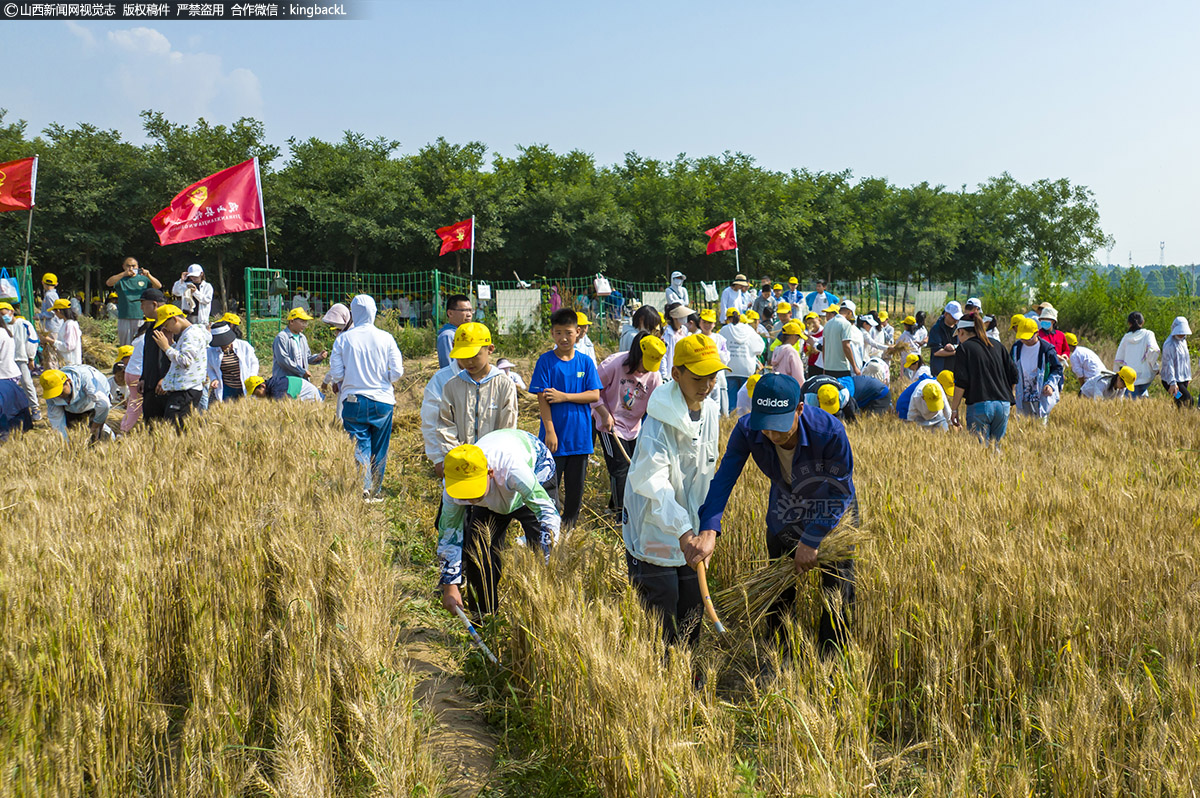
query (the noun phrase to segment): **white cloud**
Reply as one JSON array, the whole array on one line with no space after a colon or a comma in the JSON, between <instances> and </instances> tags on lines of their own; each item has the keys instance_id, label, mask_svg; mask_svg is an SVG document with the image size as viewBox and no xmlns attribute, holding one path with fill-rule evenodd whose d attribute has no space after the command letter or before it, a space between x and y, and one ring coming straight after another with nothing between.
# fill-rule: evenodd
<instances>
[{"instance_id":1,"label":"white cloud","mask_svg":"<svg viewBox=\"0 0 1200 798\"><path fill-rule=\"evenodd\" d=\"M73 34L79 37L89 49L96 44L109 69L106 81L113 94L113 103L128 106L129 111L135 113L148 109L161 111L174 121L189 123L202 116L216 122L229 122L243 116L262 116L262 101L260 81L254 72L244 67L226 68L220 55L175 49L163 33L153 28L139 27L110 31L99 44L88 28L74 23L68 23Z\"/></svg>"},{"instance_id":2,"label":"white cloud","mask_svg":"<svg viewBox=\"0 0 1200 798\"><path fill-rule=\"evenodd\" d=\"M65 23L69 31L79 39L85 50L89 51L95 47L96 43L95 38L88 28L74 21L66 21Z\"/></svg>"}]
</instances>

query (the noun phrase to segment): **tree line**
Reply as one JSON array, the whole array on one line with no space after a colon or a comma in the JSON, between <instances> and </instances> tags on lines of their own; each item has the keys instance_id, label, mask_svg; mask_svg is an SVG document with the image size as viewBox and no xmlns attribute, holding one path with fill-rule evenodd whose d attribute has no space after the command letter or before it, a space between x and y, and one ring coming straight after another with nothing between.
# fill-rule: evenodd
<instances>
[{"instance_id":1,"label":"tree line","mask_svg":"<svg viewBox=\"0 0 1200 798\"><path fill-rule=\"evenodd\" d=\"M1006 172L973 188L930 185L897 186L880 177L855 178L850 172L770 171L742 153L657 160L629 152L621 163L602 166L582 150L559 153L542 144L518 147L514 157L491 153L482 141L456 145L441 139L406 154L397 141L347 132L339 141L288 138L287 157L267 140L263 123L247 117L230 124L179 124L152 110L141 113L145 144L133 144L116 131L81 123L69 128L55 123L31 138L24 121L8 122L0 109L0 162L38 153L40 163L31 263L81 286L86 275L108 276L128 254L166 275L195 260L235 291L243 268L263 264L263 236L248 232L160 249L149 221L180 190L204 176L257 155L261 163L272 266L316 271L466 269L465 252L439 259L435 228L474 215L477 220L475 269L482 277L503 278L513 273L562 277L604 273L615 279L664 281L677 268L693 279L729 279L734 269L734 252L705 256L705 229L736 216L743 273L797 276L803 279L967 280L1032 263L1045 275L1067 280L1107 244L1092 191L1062 178L1022 184ZM25 214L0 215L2 262L19 265L24 252Z\"/></svg>"}]
</instances>

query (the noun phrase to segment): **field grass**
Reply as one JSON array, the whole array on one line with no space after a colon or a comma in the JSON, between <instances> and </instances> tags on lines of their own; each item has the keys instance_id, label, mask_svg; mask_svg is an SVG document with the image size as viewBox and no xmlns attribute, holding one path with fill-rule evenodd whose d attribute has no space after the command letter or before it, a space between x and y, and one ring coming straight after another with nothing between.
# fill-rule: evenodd
<instances>
[{"instance_id":1,"label":"field grass","mask_svg":"<svg viewBox=\"0 0 1200 798\"><path fill-rule=\"evenodd\" d=\"M811 577L800 596L791 655L775 683L760 688L751 677L778 653L759 631L727 618L731 633L719 639L706 624L698 652L664 657L656 629L628 589L618 531L585 510L582 528L544 565L517 549L505 573L501 612L482 627L503 666L486 666L436 603L433 522L440 490L422 456L415 407L432 366L411 361L400 385L386 506L363 507L347 441L324 406L252 403L216 406L184 435L139 433L108 446L65 445L43 429L8 444L0 500L9 520L0 555L0 795L437 795L451 775L430 740L402 639L406 625L437 629L472 681L502 737L488 796L797 795L832 796L1175 796L1200 788L1200 473L1200 414L1177 412L1162 396L1145 402L1093 403L1067 395L1048 424L1014 421L1002 452L990 453L965 434L934 435L889 418L870 418L850 428L866 543L859 549L854 641L843 660L820 660L810 642L822 601ZM751 463L735 491L709 575L713 589L740 585L765 566L765 481ZM608 480L601 463L589 470L589 506L604 506ZM521 426L536 430L534 406L523 397ZM702 692L691 688L696 669L709 677Z\"/></svg>"},{"instance_id":2,"label":"field grass","mask_svg":"<svg viewBox=\"0 0 1200 798\"><path fill-rule=\"evenodd\" d=\"M9 520L0 553L0 794L16 796L257 795L290 796L438 795L440 776L423 743L424 730L413 697L414 678L395 644L396 591L384 546L382 514L363 505L348 439L331 424L327 407L296 403L242 403L215 406L181 435L162 431L89 448L77 434L65 446L47 430L23 436L3 447L7 463L0 498Z\"/></svg>"}]
</instances>

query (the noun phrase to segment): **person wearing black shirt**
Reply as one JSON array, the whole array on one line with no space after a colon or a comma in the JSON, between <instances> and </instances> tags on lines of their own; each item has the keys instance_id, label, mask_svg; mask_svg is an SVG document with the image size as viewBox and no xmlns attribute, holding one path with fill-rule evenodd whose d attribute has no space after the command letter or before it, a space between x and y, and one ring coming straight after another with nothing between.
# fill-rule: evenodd
<instances>
[{"instance_id":1,"label":"person wearing black shirt","mask_svg":"<svg viewBox=\"0 0 1200 798\"><path fill-rule=\"evenodd\" d=\"M951 424L960 428L959 407L965 401L967 427L987 442L998 442L1005 434L1010 410L1015 401L1013 388L1019 381L1018 370L1006 348L986 336L986 323L982 314L976 314L969 320L963 320L956 332L960 344L953 362L954 383Z\"/></svg>"},{"instance_id":2,"label":"person wearing black shirt","mask_svg":"<svg viewBox=\"0 0 1200 798\"><path fill-rule=\"evenodd\" d=\"M962 309L958 302L952 301L945 306L943 315L939 322L934 324L928 335L928 343L930 351L930 361L931 371L935 376L945 370L953 370L956 345L956 337L955 326L963 315Z\"/></svg>"},{"instance_id":3,"label":"person wearing black shirt","mask_svg":"<svg viewBox=\"0 0 1200 798\"><path fill-rule=\"evenodd\" d=\"M152 336L157 308L166 303L166 298L160 289L148 288L141 294L141 310L144 316L150 319L139 328L137 335L145 336L143 355L143 368L139 390L143 398L142 416L149 422L159 420L164 417L166 397L158 394L155 390L159 382L167 373L170 367L170 361L163 350L153 340Z\"/></svg>"}]
</instances>

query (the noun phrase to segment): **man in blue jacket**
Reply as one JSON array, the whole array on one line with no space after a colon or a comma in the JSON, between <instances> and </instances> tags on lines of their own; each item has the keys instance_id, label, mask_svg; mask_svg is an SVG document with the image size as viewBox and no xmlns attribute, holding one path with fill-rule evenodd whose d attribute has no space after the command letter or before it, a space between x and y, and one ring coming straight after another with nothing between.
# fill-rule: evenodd
<instances>
[{"instance_id":1,"label":"man in blue jacket","mask_svg":"<svg viewBox=\"0 0 1200 798\"><path fill-rule=\"evenodd\" d=\"M850 445L842 422L825 411L804 404L800 385L790 375L766 374L755 387L750 414L742 417L731 432L726 451L699 512L700 529L720 532L722 516L732 490L748 458L752 458L771 483L766 516L768 554L773 558L792 556L797 573L804 573L816 566L819 546L847 512L857 521L857 501L852 477L853 465ZM827 603L820 620L818 643L822 656L834 653L847 641L847 624L843 611L852 607L855 591L853 563L849 560L821 567L822 590L841 592L842 606L833 608ZM768 627L773 634L781 627L783 611L795 604L795 588L786 592L768 614Z\"/></svg>"}]
</instances>

